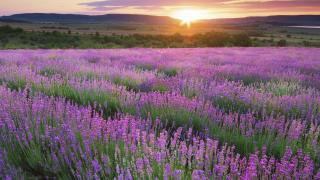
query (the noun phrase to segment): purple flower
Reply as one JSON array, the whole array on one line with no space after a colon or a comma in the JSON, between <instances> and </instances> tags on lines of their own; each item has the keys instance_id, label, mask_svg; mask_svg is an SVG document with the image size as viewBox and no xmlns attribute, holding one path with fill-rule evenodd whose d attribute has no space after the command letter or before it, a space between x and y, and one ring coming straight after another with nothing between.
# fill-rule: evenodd
<instances>
[{"instance_id":1,"label":"purple flower","mask_svg":"<svg viewBox=\"0 0 320 180\"><path fill-rule=\"evenodd\" d=\"M205 172L202 170L194 170L192 174L192 179L195 180L205 180L206 179Z\"/></svg>"},{"instance_id":2,"label":"purple flower","mask_svg":"<svg viewBox=\"0 0 320 180\"><path fill-rule=\"evenodd\" d=\"M94 173L99 173L101 169L99 162L97 160L93 160L92 162L92 166L94 171Z\"/></svg>"},{"instance_id":3,"label":"purple flower","mask_svg":"<svg viewBox=\"0 0 320 180\"><path fill-rule=\"evenodd\" d=\"M256 155L254 154L249 157L248 166L247 166L244 178L247 179L247 178L251 179L258 176L257 171L257 167L256 163L258 159Z\"/></svg>"},{"instance_id":4,"label":"purple flower","mask_svg":"<svg viewBox=\"0 0 320 180\"><path fill-rule=\"evenodd\" d=\"M166 165L165 163L164 172L164 179L167 180L171 177L171 166L168 162Z\"/></svg>"},{"instance_id":5,"label":"purple flower","mask_svg":"<svg viewBox=\"0 0 320 180\"><path fill-rule=\"evenodd\" d=\"M139 173L143 173L144 171L144 163L142 158L138 158L137 160L136 158L136 168Z\"/></svg>"},{"instance_id":6,"label":"purple flower","mask_svg":"<svg viewBox=\"0 0 320 180\"><path fill-rule=\"evenodd\" d=\"M182 170L174 170L173 174L173 178L176 180L181 180Z\"/></svg>"}]
</instances>

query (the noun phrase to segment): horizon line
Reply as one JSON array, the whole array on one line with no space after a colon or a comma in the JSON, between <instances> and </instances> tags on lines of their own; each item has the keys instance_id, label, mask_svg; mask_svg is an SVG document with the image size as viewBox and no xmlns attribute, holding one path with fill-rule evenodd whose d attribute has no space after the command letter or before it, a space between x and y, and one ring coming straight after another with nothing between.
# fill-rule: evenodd
<instances>
[{"instance_id":1,"label":"horizon line","mask_svg":"<svg viewBox=\"0 0 320 180\"><path fill-rule=\"evenodd\" d=\"M17 13L6 15L4 15L0 16L0 18L16 15L27 14L46 14L65 15L79 15L90 16L94 16L113 15L138 15L145 16L162 17L168 17L170 18L180 20L176 18L168 15L159 15L143 14L125 13L115 13L97 14L90 14L72 13L64 13L46 12L28 12L26 13ZM209 20L228 19L234 19L245 18L264 17L284 16L320 16L320 14L298 14L294 15L290 14L280 14L276 15L268 15L262 16L264 15L248 16L232 17L228 17L222 18L224 17L212 18L205 18L199 19L196 21Z\"/></svg>"}]
</instances>

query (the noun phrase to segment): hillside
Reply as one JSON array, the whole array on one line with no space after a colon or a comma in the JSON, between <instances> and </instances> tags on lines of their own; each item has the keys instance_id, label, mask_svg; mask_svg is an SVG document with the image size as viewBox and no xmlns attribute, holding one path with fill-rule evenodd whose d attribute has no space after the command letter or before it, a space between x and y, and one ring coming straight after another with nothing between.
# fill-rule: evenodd
<instances>
[{"instance_id":1,"label":"hillside","mask_svg":"<svg viewBox=\"0 0 320 180\"><path fill-rule=\"evenodd\" d=\"M235 18L215 19L204 21L205 22L223 24L262 24L285 25L290 25L295 26L293 25L308 26L316 26L320 25L320 15L278 15L280 16L275 16L255 17Z\"/></svg>"},{"instance_id":2,"label":"hillside","mask_svg":"<svg viewBox=\"0 0 320 180\"><path fill-rule=\"evenodd\" d=\"M153 16L145 15L123 14L117 14L95 15L91 15L69 14L54 14L34 13L30 13L26 14L17 14L9 16L4 16L0 18L0 20L5 21L23 21L33 23L114 23L122 22L127 23L131 23L156 24L168 24L176 22L176 20L172 18L164 16Z\"/></svg>"},{"instance_id":3,"label":"hillside","mask_svg":"<svg viewBox=\"0 0 320 180\"><path fill-rule=\"evenodd\" d=\"M84 24L93 23L130 23L153 24L169 24L178 23L178 20L172 18L167 16L136 15L134 14L116 14L94 15L68 14L58 14L36 13L28 13L26 14L16 14L8 16L4 16L0 18L0 21L15 22L45 23L86 23ZM202 22L218 24L258 24L264 23L276 25L309 25L316 26L320 25L320 15L296 15L292 16L286 15L281 16L276 16L256 17L234 18L215 19L202 21Z\"/></svg>"}]
</instances>

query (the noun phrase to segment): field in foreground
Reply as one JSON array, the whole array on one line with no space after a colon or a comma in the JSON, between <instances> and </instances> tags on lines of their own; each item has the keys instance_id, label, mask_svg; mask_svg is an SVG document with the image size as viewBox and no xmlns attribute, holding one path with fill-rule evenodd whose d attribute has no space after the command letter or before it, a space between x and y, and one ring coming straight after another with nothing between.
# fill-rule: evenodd
<instances>
[{"instance_id":1,"label":"field in foreground","mask_svg":"<svg viewBox=\"0 0 320 180\"><path fill-rule=\"evenodd\" d=\"M320 179L320 125L320 50L299 48L218 48L216 49L156 49L104 50L24 50L0 51L0 177L27 178L96 179L219 179Z\"/></svg>"}]
</instances>

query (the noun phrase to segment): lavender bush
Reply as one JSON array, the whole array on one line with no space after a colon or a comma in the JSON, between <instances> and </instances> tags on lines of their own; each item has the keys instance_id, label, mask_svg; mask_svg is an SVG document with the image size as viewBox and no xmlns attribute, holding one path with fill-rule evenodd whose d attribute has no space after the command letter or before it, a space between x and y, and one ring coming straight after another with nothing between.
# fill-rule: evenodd
<instances>
[{"instance_id":1,"label":"lavender bush","mask_svg":"<svg viewBox=\"0 0 320 180\"><path fill-rule=\"evenodd\" d=\"M2 177L23 178L129 179L278 179L318 179L320 163L320 123L320 73L319 49L283 48L279 49L263 48L241 48L217 49L173 49L91 50L35 50L0 51L0 104L0 132L1 136L0 151L0 172Z\"/></svg>"}]
</instances>

